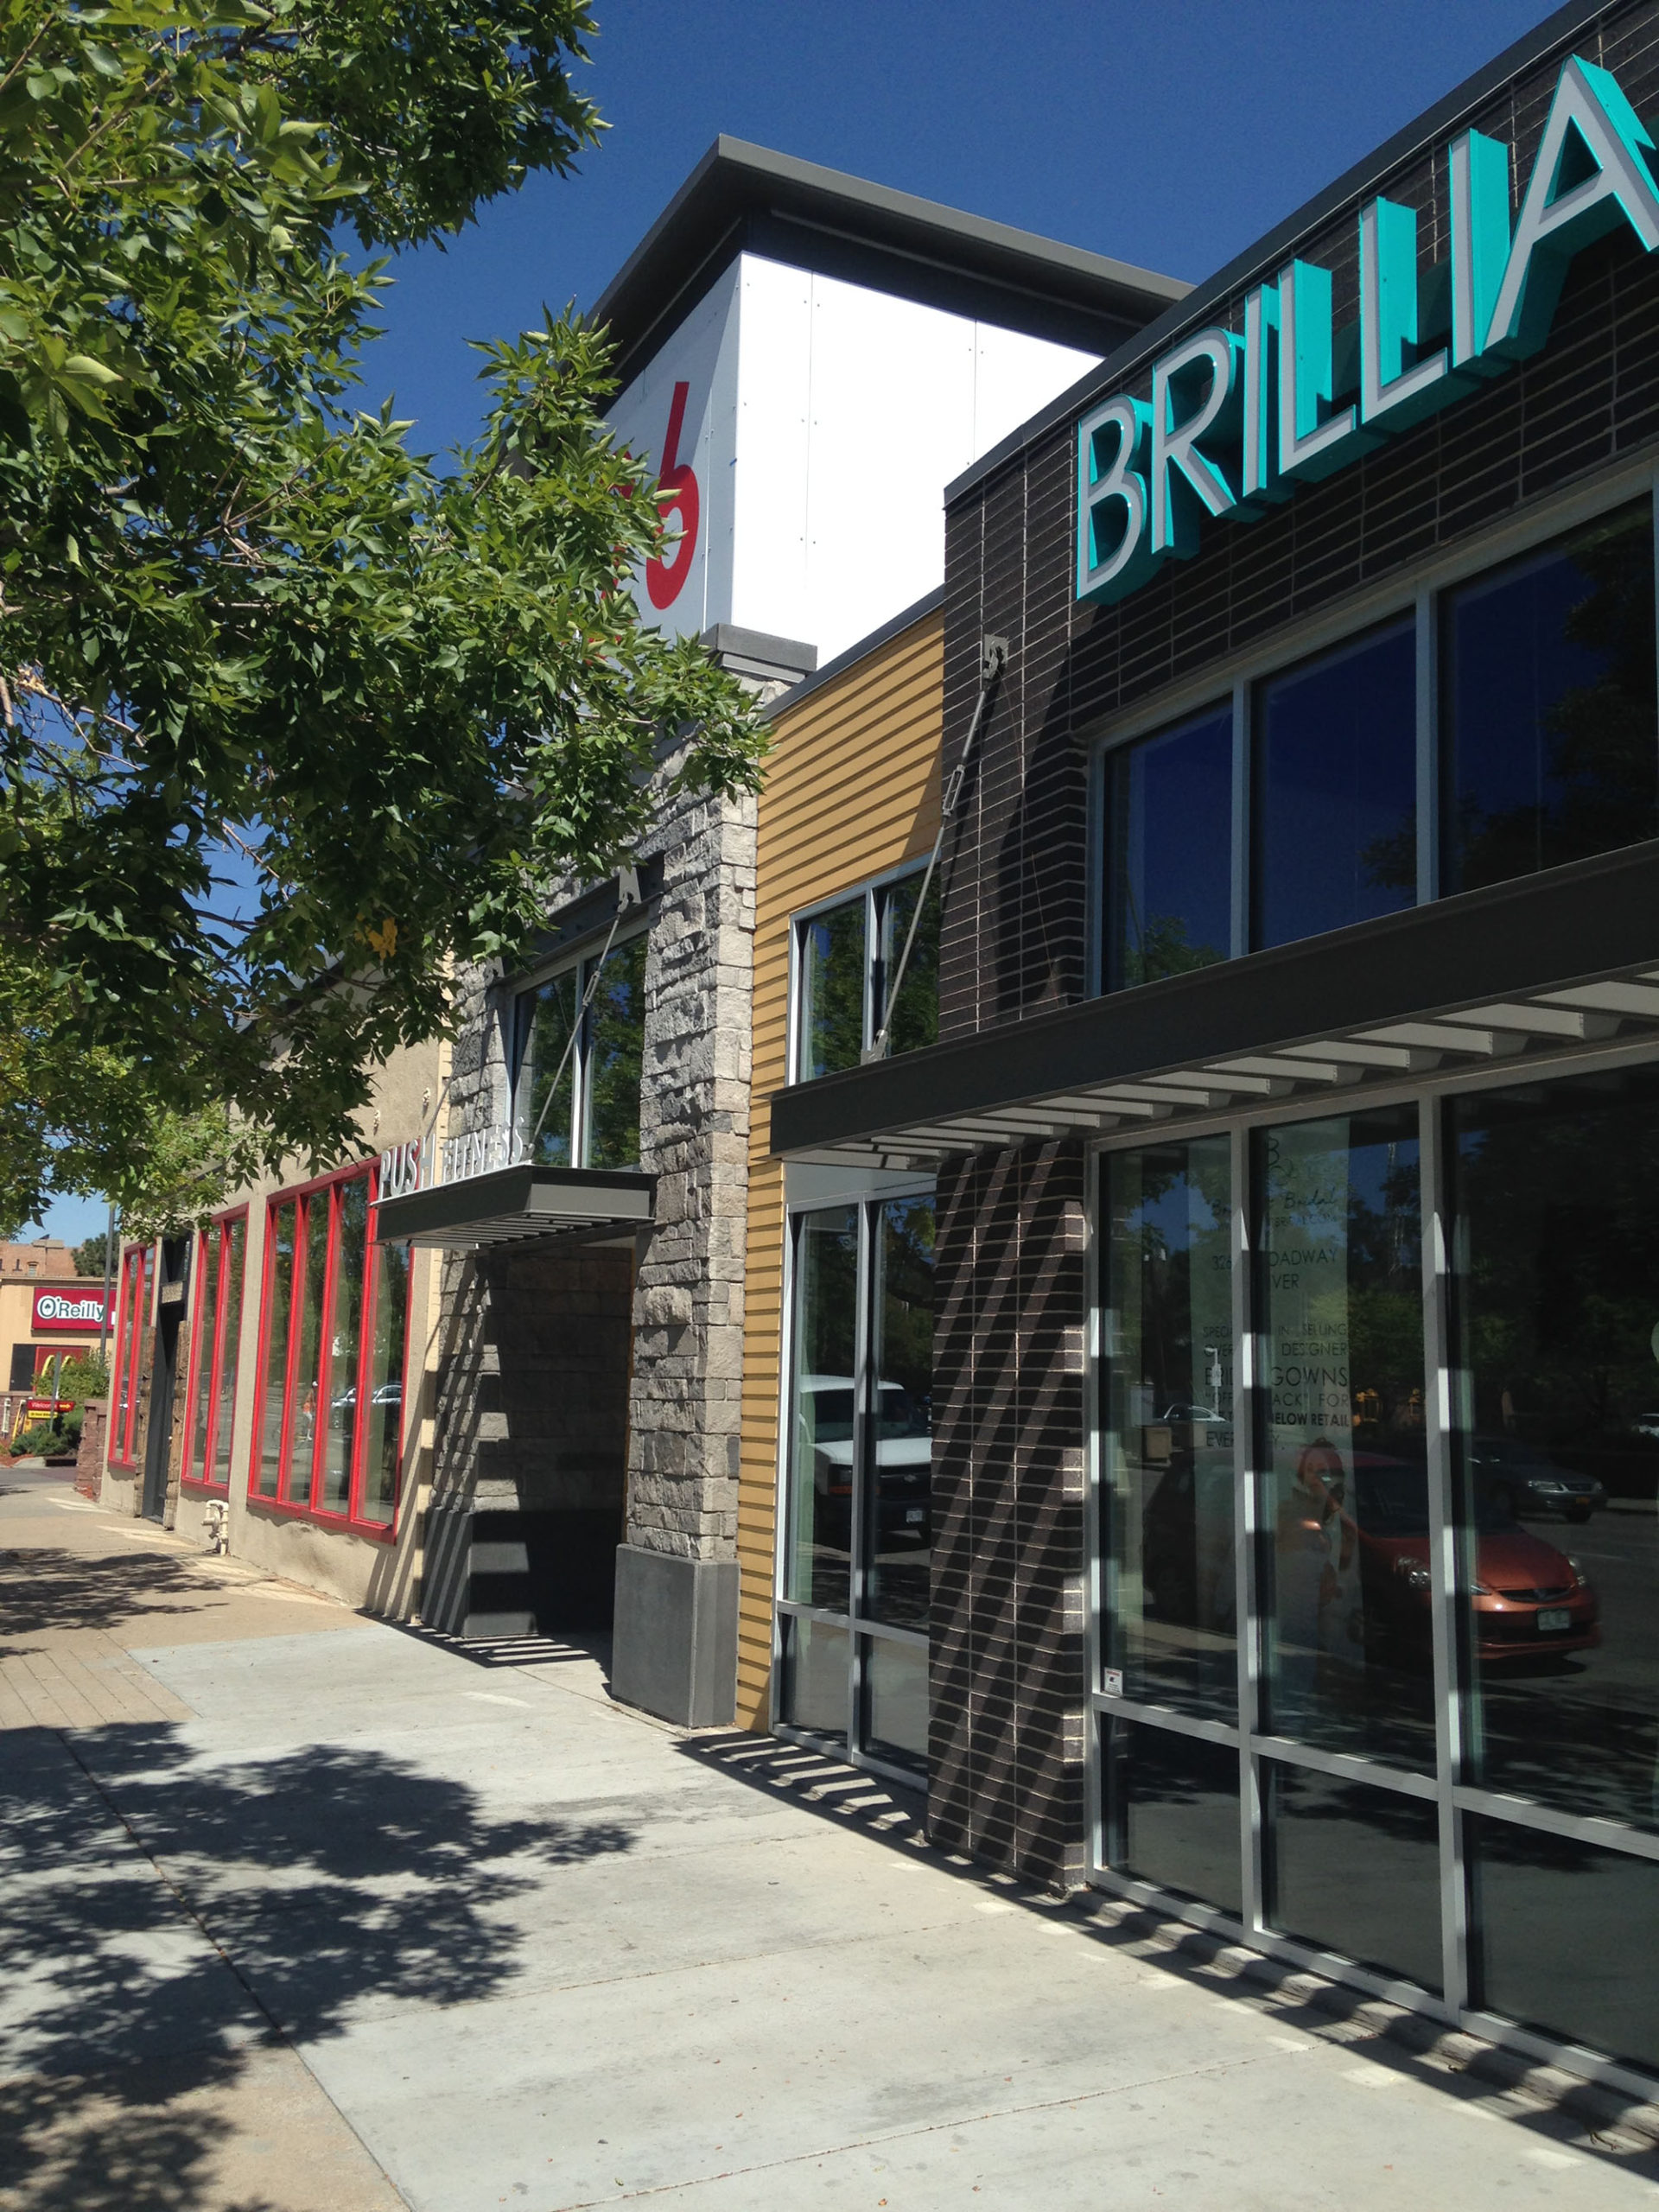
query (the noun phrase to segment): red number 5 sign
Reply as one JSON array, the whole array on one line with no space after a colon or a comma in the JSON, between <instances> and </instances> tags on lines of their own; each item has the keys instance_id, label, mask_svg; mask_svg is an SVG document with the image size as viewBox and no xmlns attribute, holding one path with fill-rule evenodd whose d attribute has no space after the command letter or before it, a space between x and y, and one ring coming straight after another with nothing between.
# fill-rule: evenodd
<instances>
[{"instance_id":1,"label":"red number 5 sign","mask_svg":"<svg viewBox=\"0 0 1659 2212\"><path fill-rule=\"evenodd\" d=\"M662 459L658 499L659 512L665 524L671 515L677 514L680 537L669 550L671 558L652 556L646 564L645 581L651 603L660 611L671 606L682 590L695 556L700 518L700 498L697 480L690 464L679 461L678 450L689 393L689 383L682 380L675 384Z\"/></svg>"}]
</instances>

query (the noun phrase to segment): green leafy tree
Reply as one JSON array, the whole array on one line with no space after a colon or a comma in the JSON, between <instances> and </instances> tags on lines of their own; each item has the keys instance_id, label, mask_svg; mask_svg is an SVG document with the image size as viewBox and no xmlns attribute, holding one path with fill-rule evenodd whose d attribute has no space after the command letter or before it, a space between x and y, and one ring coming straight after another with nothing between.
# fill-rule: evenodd
<instances>
[{"instance_id":1,"label":"green leafy tree","mask_svg":"<svg viewBox=\"0 0 1659 2212\"><path fill-rule=\"evenodd\" d=\"M80 1276L100 1278L104 1275L110 1250L110 1241L105 1231L100 1231L73 1248L73 1256L77 1274Z\"/></svg>"},{"instance_id":2,"label":"green leafy tree","mask_svg":"<svg viewBox=\"0 0 1659 2212\"><path fill-rule=\"evenodd\" d=\"M388 270L349 252L444 238L535 169L566 170L601 126L569 75L594 24L579 0L130 0L105 7L15 0L0 30L0 1215L28 1218L51 1187L111 1190L177 1118L227 1107L264 1160L350 1148L375 1059L443 1027L455 962L514 952L534 934L553 877L606 868L632 849L653 805L648 776L663 729L693 730L681 780L715 791L754 788L762 741L738 687L702 654L641 626L626 583L664 528L648 470L611 442L601 412L613 388L605 337L569 317L480 350L486 403L482 437L446 468L412 451L390 407L357 412L357 370ZM257 885L251 911L229 916L216 870L233 853ZM91 1053L105 1055L90 1099L80 1071Z\"/></svg>"}]
</instances>

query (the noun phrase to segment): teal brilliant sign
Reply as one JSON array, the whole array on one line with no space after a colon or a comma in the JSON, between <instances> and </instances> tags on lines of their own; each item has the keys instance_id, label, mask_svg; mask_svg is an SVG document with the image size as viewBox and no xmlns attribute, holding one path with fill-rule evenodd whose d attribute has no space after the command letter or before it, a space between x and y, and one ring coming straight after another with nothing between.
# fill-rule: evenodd
<instances>
[{"instance_id":1,"label":"teal brilliant sign","mask_svg":"<svg viewBox=\"0 0 1659 2212\"><path fill-rule=\"evenodd\" d=\"M1587 243L1626 223L1649 251L1659 247L1659 189L1646 160L1655 145L1612 74L1575 56L1564 67L1518 215L1511 225L1511 149L1471 130L1449 148L1450 296L1421 340L1416 212L1379 197L1358 214L1359 308L1357 375L1337 391L1331 272L1298 259L1245 298L1242 334L1211 327L1180 341L1153 365L1149 400L1121 394L1092 410L1078 424L1078 598L1109 603L1134 592L1165 559L1192 555L1205 517L1249 520L1303 482L1322 477L1544 346L1568 262Z\"/></svg>"}]
</instances>

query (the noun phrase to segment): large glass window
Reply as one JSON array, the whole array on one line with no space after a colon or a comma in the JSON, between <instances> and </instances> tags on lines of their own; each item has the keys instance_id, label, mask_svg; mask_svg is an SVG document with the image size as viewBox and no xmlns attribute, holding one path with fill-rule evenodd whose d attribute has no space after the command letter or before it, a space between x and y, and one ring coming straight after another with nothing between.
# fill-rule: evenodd
<instances>
[{"instance_id":1,"label":"large glass window","mask_svg":"<svg viewBox=\"0 0 1659 2212\"><path fill-rule=\"evenodd\" d=\"M1225 959L1231 950L1233 719L1230 705L1113 752L1108 762L1106 963L1108 989L1151 982Z\"/></svg>"},{"instance_id":2,"label":"large glass window","mask_svg":"<svg viewBox=\"0 0 1659 2212\"><path fill-rule=\"evenodd\" d=\"M1109 1230L1103 1352L1105 1414L1102 1474L1112 1527L1104 1657L1132 1698L1223 1715L1236 1713L1236 1560L1235 1545L1234 1362L1230 1260L1230 1142L1225 1135L1108 1155L1105 1166Z\"/></svg>"},{"instance_id":3,"label":"large glass window","mask_svg":"<svg viewBox=\"0 0 1659 2212\"><path fill-rule=\"evenodd\" d=\"M626 1169L640 1164L640 1088L645 1014L645 977L648 939L641 934L616 945L603 957L566 969L518 995L516 1007L515 1148L518 1155L547 1166Z\"/></svg>"},{"instance_id":4,"label":"large glass window","mask_svg":"<svg viewBox=\"0 0 1659 2212\"><path fill-rule=\"evenodd\" d=\"M1235 1747L1120 1719L1103 1723L1107 1819L1115 1834L1109 1849L1116 1865L1137 1878L1211 1904L1235 1916L1243 1913L1238 1752Z\"/></svg>"},{"instance_id":5,"label":"large glass window","mask_svg":"<svg viewBox=\"0 0 1659 2212\"><path fill-rule=\"evenodd\" d=\"M1475 1909L1475 2001L1537 2029L1659 2069L1659 1985L1650 1964L1659 1954L1659 1866L1653 1861L1497 1820L1471 1816L1465 1825L1471 1856Z\"/></svg>"},{"instance_id":6,"label":"large glass window","mask_svg":"<svg viewBox=\"0 0 1659 2212\"><path fill-rule=\"evenodd\" d=\"M1123 1146L1100 1162L1098 1671L1091 1689L1102 1878L1186 1913L1220 1912L1266 1948L1338 1956L1358 1981L1379 1974L1416 1986L1478 2030L1499 2019L1659 2070L1659 2012L1644 1969L1659 1924L1659 1065L1582 1066L1306 1120L1256 1119L1223 1136ZM1232 1314L1246 1332L1234 1421Z\"/></svg>"},{"instance_id":7,"label":"large glass window","mask_svg":"<svg viewBox=\"0 0 1659 2212\"><path fill-rule=\"evenodd\" d=\"M1654 543L1650 504L1646 499L1541 551L1532 554L1448 593L1442 605L1444 889L1476 889L1659 834L1659 716L1656 716Z\"/></svg>"},{"instance_id":8,"label":"large glass window","mask_svg":"<svg viewBox=\"0 0 1659 2212\"><path fill-rule=\"evenodd\" d=\"M1112 991L1210 963L1232 951L1233 851L1245 850L1250 948L1273 947L1409 908L1427 890L1417 798L1424 780L1439 784L1440 894L1493 885L1659 836L1659 690L1656 682L1654 525L1650 500L1640 499L1556 542L1439 591L1423 615L1438 640L1439 697L1431 696L1415 609L1254 683L1247 723L1248 778L1232 777L1239 737L1231 705L1217 705L1155 734L1110 747L1100 762L1104 835L1099 909L1102 988ZM1247 785L1249 823L1235 812Z\"/></svg>"},{"instance_id":9,"label":"large glass window","mask_svg":"<svg viewBox=\"0 0 1659 2212\"><path fill-rule=\"evenodd\" d=\"M1267 1810L1268 1925L1438 1993L1442 1981L1438 1816L1435 1802L1278 1761L1262 1762Z\"/></svg>"},{"instance_id":10,"label":"large glass window","mask_svg":"<svg viewBox=\"0 0 1659 2212\"><path fill-rule=\"evenodd\" d=\"M1434 1758L1417 1109L1412 1105L1274 1128L1258 1135L1256 1169L1262 1214L1257 1243L1262 1372L1260 1523L1266 1534L1264 1690L1268 1722L1274 1732L1432 1770Z\"/></svg>"},{"instance_id":11,"label":"large glass window","mask_svg":"<svg viewBox=\"0 0 1659 2212\"><path fill-rule=\"evenodd\" d=\"M371 1243L373 1170L352 1169L303 1193L271 1201L268 1215L268 1259L261 1334L259 1450L250 1479L250 1496L372 1529L386 1529L394 1519L402 1440L402 1407L408 1312L408 1249Z\"/></svg>"},{"instance_id":12,"label":"large glass window","mask_svg":"<svg viewBox=\"0 0 1659 2212\"><path fill-rule=\"evenodd\" d=\"M281 1473L293 1299L297 1210L295 1200L273 1204L267 1212L266 1263L260 1364L261 1393L257 1452L250 1476L250 1495L275 1499Z\"/></svg>"},{"instance_id":13,"label":"large glass window","mask_svg":"<svg viewBox=\"0 0 1659 2212\"><path fill-rule=\"evenodd\" d=\"M1457 1370L1467 1380L1459 1495L1470 1709L1470 1778L1500 1792L1653 1828L1659 1826L1659 1071L1645 1069L1477 1094L1452 1103L1451 1139L1458 1223Z\"/></svg>"},{"instance_id":14,"label":"large glass window","mask_svg":"<svg viewBox=\"0 0 1659 2212\"><path fill-rule=\"evenodd\" d=\"M1415 625L1408 618L1258 685L1255 709L1255 946L1269 947L1392 912L1415 902L1417 883Z\"/></svg>"},{"instance_id":15,"label":"large glass window","mask_svg":"<svg viewBox=\"0 0 1659 2212\"><path fill-rule=\"evenodd\" d=\"M147 1338L153 1283L154 1247L130 1247L122 1258L115 1344L114 1409L108 1455L112 1465L136 1467L143 1441L143 1355Z\"/></svg>"},{"instance_id":16,"label":"large glass window","mask_svg":"<svg viewBox=\"0 0 1659 2212\"><path fill-rule=\"evenodd\" d=\"M795 924L795 1059L797 1080L806 1080L856 1066L887 1025L887 1053L910 1052L937 1042L940 908L938 878L934 875L923 895L924 869L868 887Z\"/></svg>"},{"instance_id":17,"label":"large glass window","mask_svg":"<svg viewBox=\"0 0 1659 2212\"><path fill-rule=\"evenodd\" d=\"M213 1223L199 1233L193 1294L194 1320L188 1400L190 1427L183 1479L207 1489L223 1490L228 1487L232 1438L236 1380L238 1360L247 1216L245 1211Z\"/></svg>"},{"instance_id":18,"label":"large glass window","mask_svg":"<svg viewBox=\"0 0 1659 2212\"><path fill-rule=\"evenodd\" d=\"M779 1716L785 1724L850 1746L858 1755L914 1771L925 1768L927 1751L927 1632L931 1586L932 1299L935 1219L931 1193L822 1208L794 1217Z\"/></svg>"}]
</instances>

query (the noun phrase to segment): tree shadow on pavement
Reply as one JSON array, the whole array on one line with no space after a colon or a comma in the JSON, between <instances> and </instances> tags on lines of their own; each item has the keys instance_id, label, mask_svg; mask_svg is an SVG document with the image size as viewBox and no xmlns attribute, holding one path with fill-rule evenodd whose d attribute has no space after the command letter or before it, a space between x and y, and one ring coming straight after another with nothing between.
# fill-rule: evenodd
<instances>
[{"instance_id":1,"label":"tree shadow on pavement","mask_svg":"<svg viewBox=\"0 0 1659 2212\"><path fill-rule=\"evenodd\" d=\"M20 1647L46 1631L118 1630L123 1624L151 1614L177 1615L197 1611L223 1602L226 1586L203 1574L190 1556L142 1551L105 1556L30 1545L28 1548L0 1549L0 1646Z\"/></svg>"},{"instance_id":2,"label":"tree shadow on pavement","mask_svg":"<svg viewBox=\"0 0 1659 2212\"><path fill-rule=\"evenodd\" d=\"M27 2185L31 2169L75 2174L74 2190L60 2200L89 2212L176 2212L212 2201L189 2193L208 2150L180 2139L215 2123L155 2112L145 2074L188 2051L197 2071L230 2081L264 2044L331 2037L363 2014L391 2004L457 2005L492 1994L514 1976L517 1933L502 1908L537 1885L548 1868L629 1851L635 1834L626 1823L499 1817L469 1787L365 1745L292 1746L228 1763L198 1757L168 1724L75 1732L21 1729L3 1737L6 1771L0 1829L0 2203L56 2204ZM156 2120L152 2145L143 2127L121 2128L121 2158L104 2160L91 2136L106 2137L109 2123L89 2119L87 2151L65 2136L67 2077L91 2077L88 2105L129 2094Z\"/></svg>"}]
</instances>

